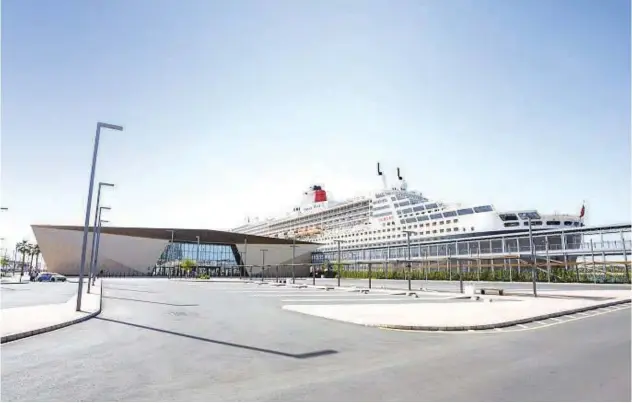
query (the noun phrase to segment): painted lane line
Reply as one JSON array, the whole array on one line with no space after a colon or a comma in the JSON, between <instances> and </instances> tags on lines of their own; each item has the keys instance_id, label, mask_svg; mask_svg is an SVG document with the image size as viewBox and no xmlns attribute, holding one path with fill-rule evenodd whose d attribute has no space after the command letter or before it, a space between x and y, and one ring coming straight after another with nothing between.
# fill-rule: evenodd
<instances>
[{"instance_id":1,"label":"painted lane line","mask_svg":"<svg viewBox=\"0 0 632 403\"><path fill-rule=\"evenodd\" d=\"M498 331L499 331L499 332L504 330L501 328L496 328L493 330Z\"/></svg>"},{"instance_id":2,"label":"painted lane line","mask_svg":"<svg viewBox=\"0 0 632 403\"><path fill-rule=\"evenodd\" d=\"M549 318L548 320L556 321L557 322L561 322L563 321L557 318Z\"/></svg>"},{"instance_id":3,"label":"painted lane line","mask_svg":"<svg viewBox=\"0 0 632 403\"><path fill-rule=\"evenodd\" d=\"M576 317L570 314L566 315L563 316L565 317L575 319Z\"/></svg>"},{"instance_id":4,"label":"painted lane line","mask_svg":"<svg viewBox=\"0 0 632 403\"><path fill-rule=\"evenodd\" d=\"M541 321L535 321L535 323L539 323L542 325L525 329L516 329L506 330L504 333L532 331L539 330L548 327L562 325L571 322L606 314L611 312L597 312L595 314L583 317L579 317L574 319L569 319L565 321L560 321L549 323L545 323ZM502 331L503 329L498 328L487 330L483 330L470 332L446 331L431 331L398 329L380 328L384 330L403 332L426 333L435 333L450 334L456 337L457 335L484 334L488 335L492 334L496 334L497 331Z\"/></svg>"},{"instance_id":5,"label":"painted lane line","mask_svg":"<svg viewBox=\"0 0 632 403\"><path fill-rule=\"evenodd\" d=\"M305 299L285 299L281 301L283 302L335 302L358 301L409 301L413 302L419 299L411 299L409 296L404 298L346 298L340 299L332 298L334 299L327 298Z\"/></svg>"},{"instance_id":6,"label":"painted lane line","mask_svg":"<svg viewBox=\"0 0 632 403\"><path fill-rule=\"evenodd\" d=\"M323 294L315 294L311 293L309 294L274 294L273 295L269 294L254 294L249 297L267 298L271 298L302 297L322 297L326 298L331 296L332 297L357 297L357 295L339 294L329 294L331 295Z\"/></svg>"},{"instance_id":7,"label":"painted lane line","mask_svg":"<svg viewBox=\"0 0 632 403\"><path fill-rule=\"evenodd\" d=\"M516 325L524 329L528 329L529 327L525 325L521 324Z\"/></svg>"}]
</instances>

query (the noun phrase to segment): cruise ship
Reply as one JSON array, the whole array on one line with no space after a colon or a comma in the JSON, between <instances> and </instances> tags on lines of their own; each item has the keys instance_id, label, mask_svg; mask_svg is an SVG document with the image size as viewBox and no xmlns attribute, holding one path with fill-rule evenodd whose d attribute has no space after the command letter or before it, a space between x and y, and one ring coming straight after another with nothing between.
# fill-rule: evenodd
<instances>
[{"instance_id":1,"label":"cruise ship","mask_svg":"<svg viewBox=\"0 0 632 403\"><path fill-rule=\"evenodd\" d=\"M476 205L467 205L442 201L425 197L422 193L409 190L406 182L397 167L397 186L388 188L386 176L377 163L377 174L382 178L383 188L364 196L337 202L330 200L323 185L312 185L304 192L302 202L284 217L251 222L231 230L240 233L300 240L321 243L323 252L337 249L337 240L343 240L342 249L349 249L404 245L407 241L407 231L411 231L411 242L439 241L454 238L463 238L495 235L527 231L530 219L533 230L568 228L583 226L584 207L579 215L563 214L542 214L535 210L521 210L499 211L492 204Z\"/></svg>"}]
</instances>

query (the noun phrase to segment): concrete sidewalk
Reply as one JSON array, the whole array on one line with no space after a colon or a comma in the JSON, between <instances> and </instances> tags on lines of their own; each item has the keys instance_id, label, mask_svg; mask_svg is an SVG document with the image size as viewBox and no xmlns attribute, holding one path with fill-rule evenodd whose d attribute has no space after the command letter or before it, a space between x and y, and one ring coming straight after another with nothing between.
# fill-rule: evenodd
<instances>
[{"instance_id":1,"label":"concrete sidewalk","mask_svg":"<svg viewBox=\"0 0 632 403\"><path fill-rule=\"evenodd\" d=\"M19 274L11 276L4 276L0 278L0 284L27 284L30 282L30 278L27 272L23 277L22 275L22 279L20 282L20 276Z\"/></svg>"},{"instance_id":2,"label":"concrete sidewalk","mask_svg":"<svg viewBox=\"0 0 632 403\"><path fill-rule=\"evenodd\" d=\"M560 295L559 291L541 292L539 298L510 296L502 297L486 297L482 300L477 301L465 299L461 302L444 303L440 302L431 302L415 304L407 304L301 305L284 305L282 309L325 318L368 326L407 330L456 331L494 329L522 324L623 303L630 302L630 291L622 290L571 291L564 293L573 298L547 298L548 295ZM601 297L597 301L594 297ZM419 297L423 293L418 292Z\"/></svg>"},{"instance_id":3,"label":"concrete sidewalk","mask_svg":"<svg viewBox=\"0 0 632 403\"><path fill-rule=\"evenodd\" d=\"M76 304L77 296L75 295L65 303L21 307L4 309L0 310L1 343L12 341L61 328L84 321L98 315L101 311L101 303L102 283L98 280L89 295L84 287L82 298L82 311L76 312Z\"/></svg>"}]
</instances>

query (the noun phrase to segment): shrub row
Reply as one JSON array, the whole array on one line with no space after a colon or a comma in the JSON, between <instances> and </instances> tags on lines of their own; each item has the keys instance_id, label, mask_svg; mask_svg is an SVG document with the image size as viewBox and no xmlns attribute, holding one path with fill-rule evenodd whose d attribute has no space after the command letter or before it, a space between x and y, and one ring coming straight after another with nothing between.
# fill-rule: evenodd
<instances>
[{"instance_id":1,"label":"shrub row","mask_svg":"<svg viewBox=\"0 0 632 403\"><path fill-rule=\"evenodd\" d=\"M523 282L527 282L532 281L532 273L530 269L523 269L519 272L513 269L510 275L509 270L500 270L482 269L479 276L478 271L473 270L469 272L465 271L461 273L462 277L464 281L489 281L502 282L506 281ZM595 281L592 274L579 272L579 278L575 270L554 269L551 272L550 281L560 283L572 283L576 282L585 283L591 283ZM423 280L427 278L429 280L459 280L459 273L456 269L451 272L445 270L439 271L428 271L427 274L422 270L413 270L411 273L411 280ZM407 272L403 270L389 270L385 272L382 268L371 272L371 279L382 279L403 280L408 279ZM362 271L341 270L341 277L351 279L369 279L369 274L368 270ZM625 282L625 276L605 276L597 274L597 282L616 282L620 283ZM548 276L546 272L537 271L537 282L548 282Z\"/></svg>"}]
</instances>

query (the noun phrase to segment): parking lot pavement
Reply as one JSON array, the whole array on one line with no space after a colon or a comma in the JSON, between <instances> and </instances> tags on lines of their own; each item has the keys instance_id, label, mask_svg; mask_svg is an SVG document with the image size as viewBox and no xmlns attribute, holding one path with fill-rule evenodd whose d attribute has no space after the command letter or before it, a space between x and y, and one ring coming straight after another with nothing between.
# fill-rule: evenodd
<instances>
[{"instance_id":1,"label":"parking lot pavement","mask_svg":"<svg viewBox=\"0 0 632 403\"><path fill-rule=\"evenodd\" d=\"M217 292L224 292L230 295L242 295L248 298L260 300L260 303L271 303L277 305L284 305L289 303L296 304L338 304L342 303L355 304L416 303L446 301L450 298L440 294L428 294L415 298L397 293L387 293L376 291L364 293L358 291L338 290L327 290L315 288L295 288L282 286L276 287L265 285L258 286L254 285L245 285L247 286L236 288L227 288L209 287Z\"/></svg>"},{"instance_id":2,"label":"parking lot pavement","mask_svg":"<svg viewBox=\"0 0 632 403\"><path fill-rule=\"evenodd\" d=\"M4 284L0 286L0 297L1 309L30 306L63 303L67 301L77 293L77 285L62 282L46 283L33 282L26 284Z\"/></svg>"},{"instance_id":3,"label":"parking lot pavement","mask_svg":"<svg viewBox=\"0 0 632 403\"><path fill-rule=\"evenodd\" d=\"M191 284L162 281L106 280L104 286L103 313L97 318L68 328L2 345L2 401L46 401L59 400L82 401L305 401L373 401L377 400L414 401L541 401L630 401L630 311L622 309L529 331L478 333L428 333L393 331L354 325L282 311L283 299L315 299L307 293L287 297L272 293L262 293L264 286L207 283ZM340 297L337 291L332 298L364 298L360 296ZM29 383L23 382L24 374L29 374Z\"/></svg>"}]
</instances>

